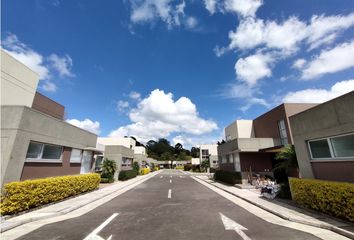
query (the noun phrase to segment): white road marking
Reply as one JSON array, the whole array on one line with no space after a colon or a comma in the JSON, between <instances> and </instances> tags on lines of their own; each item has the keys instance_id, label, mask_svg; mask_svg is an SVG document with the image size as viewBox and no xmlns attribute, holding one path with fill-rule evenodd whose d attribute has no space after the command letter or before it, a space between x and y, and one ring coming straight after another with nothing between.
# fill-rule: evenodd
<instances>
[{"instance_id":1,"label":"white road marking","mask_svg":"<svg viewBox=\"0 0 354 240\"><path fill-rule=\"evenodd\" d=\"M240 235L243 240L252 240L242 231L248 230L248 229L237 223L231 219L227 217L221 213L219 213L222 221L224 225L226 231L227 230L233 230Z\"/></svg>"},{"instance_id":2,"label":"white road marking","mask_svg":"<svg viewBox=\"0 0 354 240\"><path fill-rule=\"evenodd\" d=\"M172 192L171 188L170 190L169 188L168 194L168 198L171 198Z\"/></svg>"},{"instance_id":3,"label":"white road marking","mask_svg":"<svg viewBox=\"0 0 354 240\"><path fill-rule=\"evenodd\" d=\"M160 176L160 178L163 178L163 176Z\"/></svg>"},{"instance_id":4,"label":"white road marking","mask_svg":"<svg viewBox=\"0 0 354 240\"><path fill-rule=\"evenodd\" d=\"M101 239L99 240L103 239L103 238L97 235L100 231L112 221L119 213L115 213L111 216L98 227L85 238L84 240L96 240ZM106 240L110 240L112 238L112 234L111 236Z\"/></svg>"},{"instance_id":5,"label":"white road marking","mask_svg":"<svg viewBox=\"0 0 354 240\"><path fill-rule=\"evenodd\" d=\"M172 178L172 175L170 175L170 178Z\"/></svg>"},{"instance_id":6,"label":"white road marking","mask_svg":"<svg viewBox=\"0 0 354 240\"><path fill-rule=\"evenodd\" d=\"M186 178L183 176L178 176L181 178Z\"/></svg>"},{"instance_id":7,"label":"white road marking","mask_svg":"<svg viewBox=\"0 0 354 240\"><path fill-rule=\"evenodd\" d=\"M170 183L172 183L172 179L170 179Z\"/></svg>"}]
</instances>

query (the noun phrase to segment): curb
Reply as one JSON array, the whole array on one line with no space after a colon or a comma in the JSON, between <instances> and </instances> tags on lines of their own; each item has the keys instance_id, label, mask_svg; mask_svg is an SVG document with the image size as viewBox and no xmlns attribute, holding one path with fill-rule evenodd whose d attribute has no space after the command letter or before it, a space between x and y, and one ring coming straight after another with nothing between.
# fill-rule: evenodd
<instances>
[{"instance_id":1,"label":"curb","mask_svg":"<svg viewBox=\"0 0 354 240\"><path fill-rule=\"evenodd\" d=\"M332 231L343 236L347 237L351 239L354 239L354 233L351 232L337 227L332 225L326 224L319 224L307 221L304 221L288 217L271 209L264 206L260 204L252 202L252 201L244 197L238 195L221 187L214 185L214 184L207 181L196 176L195 177L219 189L228 193L245 201L262 209L279 217L285 220L291 221L292 222L299 223L307 225L324 229Z\"/></svg>"},{"instance_id":2,"label":"curb","mask_svg":"<svg viewBox=\"0 0 354 240\"><path fill-rule=\"evenodd\" d=\"M132 182L113 191L93 198L76 206L69 207L62 210L58 212L52 213L48 213L47 215L34 217L29 218L18 221L11 222L6 225L6 220L2 222L1 221L0 233L2 233L17 227L28 223L50 218L56 217L67 214L71 212L87 205L115 193L116 191L124 189L134 184L143 180L146 180L156 175L160 171L156 171L151 175L144 175L148 177L146 177L138 180L134 179L132 179L137 181L132 181Z\"/></svg>"}]
</instances>

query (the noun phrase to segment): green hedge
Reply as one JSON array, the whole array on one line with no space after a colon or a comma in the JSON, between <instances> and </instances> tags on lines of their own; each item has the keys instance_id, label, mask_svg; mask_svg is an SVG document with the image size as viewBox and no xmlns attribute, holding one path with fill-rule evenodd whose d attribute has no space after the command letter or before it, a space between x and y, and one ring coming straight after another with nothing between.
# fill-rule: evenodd
<instances>
[{"instance_id":1,"label":"green hedge","mask_svg":"<svg viewBox=\"0 0 354 240\"><path fill-rule=\"evenodd\" d=\"M303 207L309 208L328 214L354 222L354 184L352 183L334 182L310 179L290 178L290 187L292 195L293 200Z\"/></svg>"},{"instance_id":2,"label":"green hedge","mask_svg":"<svg viewBox=\"0 0 354 240\"><path fill-rule=\"evenodd\" d=\"M138 173L134 170L123 170L121 171L120 172L118 178L118 179L122 181L130 179L136 177Z\"/></svg>"},{"instance_id":3,"label":"green hedge","mask_svg":"<svg viewBox=\"0 0 354 240\"><path fill-rule=\"evenodd\" d=\"M98 188L101 179L99 174L81 174L83 175L64 176L22 181L20 182L12 182L4 185L4 193L1 197L0 210L1 208L1 215L6 215L13 214L50 203L58 201L84 192L91 191Z\"/></svg>"},{"instance_id":4,"label":"green hedge","mask_svg":"<svg viewBox=\"0 0 354 240\"><path fill-rule=\"evenodd\" d=\"M235 172L220 170L216 170L214 175L214 179L218 181L219 181L234 185L235 184L241 184L242 182L242 177L240 172Z\"/></svg>"}]
</instances>

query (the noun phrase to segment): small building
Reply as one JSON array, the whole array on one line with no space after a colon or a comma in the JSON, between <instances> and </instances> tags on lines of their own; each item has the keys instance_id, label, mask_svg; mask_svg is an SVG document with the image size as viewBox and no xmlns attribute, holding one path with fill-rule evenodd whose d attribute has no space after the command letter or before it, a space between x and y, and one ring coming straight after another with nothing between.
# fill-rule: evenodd
<instances>
[{"instance_id":1,"label":"small building","mask_svg":"<svg viewBox=\"0 0 354 240\"><path fill-rule=\"evenodd\" d=\"M29 179L84 173L91 172L93 167L93 158L97 135L72 125L64 121L64 106L59 104L36 91L39 80L39 76L26 66L18 61L3 50L1 50L1 186L6 183Z\"/></svg>"},{"instance_id":2,"label":"small building","mask_svg":"<svg viewBox=\"0 0 354 240\"><path fill-rule=\"evenodd\" d=\"M295 114L315 106L317 104L307 104L285 103L276 107L253 120L237 120L225 128L225 136L226 142L218 146L218 153L220 169L224 170L241 172L244 182L252 176L248 176L250 172L259 174L264 176L266 175L273 176L273 165L272 163L276 153L280 151L284 145L293 144L292 134L289 122L289 117Z\"/></svg>"},{"instance_id":3,"label":"small building","mask_svg":"<svg viewBox=\"0 0 354 240\"><path fill-rule=\"evenodd\" d=\"M354 182L354 90L344 95L292 116L290 120L300 172L301 178L313 178L326 180L339 181Z\"/></svg>"},{"instance_id":4,"label":"small building","mask_svg":"<svg viewBox=\"0 0 354 240\"><path fill-rule=\"evenodd\" d=\"M99 137L97 140L97 148L103 149L103 157L115 161L117 166L117 170L114 176L115 180L118 180L118 176L120 171L125 170L131 170L133 166L134 157L135 157L134 153L136 141L129 137Z\"/></svg>"},{"instance_id":5,"label":"small building","mask_svg":"<svg viewBox=\"0 0 354 240\"><path fill-rule=\"evenodd\" d=\"M210 167L215 169L219 167L218 160L218 154L217 149L218 145L216 144L201 144L203 145L199 145L200 152L199 157L200 160L198 161L201 163L206 160L209 161Z\"/></svg>"}]
</instances>

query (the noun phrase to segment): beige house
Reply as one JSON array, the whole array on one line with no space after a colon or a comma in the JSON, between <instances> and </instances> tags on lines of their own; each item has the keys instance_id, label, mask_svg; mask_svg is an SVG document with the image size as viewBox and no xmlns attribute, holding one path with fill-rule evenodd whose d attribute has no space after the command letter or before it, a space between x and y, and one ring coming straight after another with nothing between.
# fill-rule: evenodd
<instances>
[{"instance_id":1,"label":"beige house","mask_svg":"<svg viewBox=\"0 0 354 240\"><path fill-rule=\"evenodd\" d=\"M313 178L327 180L354 182L354 91L351 92L290 117L290 121L300 172L300 176L304 178Z\"/></svg>"},{"instance_id":2,"label":"beige house","mask_svg":"<svg viewBox=\"0 0 354 240\"><path fill-rule=\"evenodd\" d=\"M64 121L64 106L61 105L39 93L36 92L39 79L38 75L26 66L18 61L3 50L1 50L1 186L5 183L29 179L53 176L75 174L91 172L93 165L93 157L94 151L90 150L96 145L97 136L94 134L74 126Z\"/></svg>"}]
</instances>

